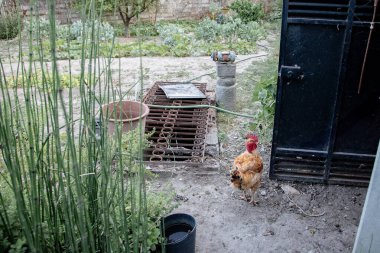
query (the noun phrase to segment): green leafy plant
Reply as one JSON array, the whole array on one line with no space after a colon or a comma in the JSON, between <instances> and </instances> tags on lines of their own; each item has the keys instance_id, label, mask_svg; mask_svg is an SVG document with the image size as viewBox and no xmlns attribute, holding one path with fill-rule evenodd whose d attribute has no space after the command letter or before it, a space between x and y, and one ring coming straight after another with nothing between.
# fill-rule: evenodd
<instances>
[{"instance_id":1,"label":"green leafy plant","mask_svg":"<svg viewBox=\"0 0 380 253\"><path fill-rule=\"evenodd\" d=\"M209 11L212 19L214 20L219 13L221 13L221 8L219 4L213 1L211 1L209 7Z\"/></svg>"},{"instance_id":2,"label":"green leafy plant","mask_svg":"<svg viewBox=\"0 0 380 253\"><path fill-rule=\"evenodd\" d=\"M51 76L45 75L40 71L36 71L30 75L30 83L31 87L37 87L41 89L45 88L46 87L48 89L53 86L53 81ZM80 82L80 76L78 75L62 74L60 76L60 84L62 88L77 87L79 86ZM24 76L21 74L14 78L11 76L6 78L7 82L6 84L8 88L21 87L23 87L27 81Z\"/></svg>"},{"instance_id":3,"label":"green leafy plant","mask_svg":"<svg viewBox=\"0 0 380 253\"><path fill-rule=\"evenodd\" d=\"M253 89L252 99L255 103L254 120L250 127L252 131L253 130L257 132L262 136L265 141L270 141L271 139L274 120L275 106L276 93L277 87L277 66L278 62L276 56L270 56L269 59L262 63L260 69L255 68L247 77L247 81L259 76L259 79L257 80Z\"/></svg>"},{"instance_id":4,"label":"green leafy plant","mask_svg":"<svg viewBox=\"0 0 380 253\"><path fill-rule=\"evenodd\" d=\"M56 27L57 31L57 35L56 35L58 39L65 40L71 40L75 39L73 35L71 33L70 29L70 25L57 25Z\"/></svg>"},{"instance_id":5,"label":"green leafy plant","mask_svg":"<svg viewBox=\"0 0 380 253\"><path fill-rule=\"evenodd\" d=\"M47 4L49 19L48 30L38 24L34 33L28 33L16 44L23 45L15 58L0 57L0 252L148 252L153 250L162 240L159 230L159 218L171 209L171 193L152 193L147 188L149 174L146 170L142 161L144 145L146 141L142 129L138 128L124 136L119 126L113 135L108 133L108 125L109 115L104 115L100 106L121 100L114 88L113 78L114 72L111 67L114 44L106 42L102 45L102 36L99 30L100 18L97 12L83 13L95 29L82 29L77 40L72 41L58 37L55 21L55 0ZM58 50L64 51L71 58L73 49L83 63L79 65L79 76L72 75L72 65L58 67ZM106 57L100 57L103 45L107 45ZM98 124L99 117L104 124ZM45 35L43 30L50 31ZM87 1L83 1L84 9ZM32 20L38 19L32 15Z\"/></svg>"},{"instance_id":6,"label":"green leafy plant","mask_svg":"<svg viewBox=\"0 0 380 253\"><path fill-rule=\"evenodd\" d=\"M7 40L15 38L20 32L21 28L19 24L19 20L20 18L16 11L13 13L4 13L0 15L0 40Z\"/></svg>"},{"instance_id":7,"label":"green leafy plant","mask_svg":"<svg viewBox=\"0 0 380 253\"><path fill-rule=\"evenodd\" d=\"M147 231L138 231L137 237L142 238L139 240L144 240L144 233L147 237L147 248L151 251L156 251L157 247L164 243L164 239L161 234L161 218L165 216L173 210L177 206L173 201L175 194L174 190L170 187L166 187L165 191L158 192L148 191L146 196L148 205L146 210L147 216ZM127 213L129 217L133 217L136 213L132 213L131 207L132 201L130 196L126 199L127 207ZM132 225L130 228L130 239L132 239L133 231ZM135 198L137 199L140 197L136 195ZM139 210L136 209L137 212L138 214ZM129 224L132 224L131 220Z\"/></svg>"},{"instance_id":8,"label":"green leafy plant","mask_svg":"<svg viewBox=\"0 0 380 253\"><path fill-rule=\"evenodd\" d=\"M206 18L201 22L195 32L196 38L202 42L193 42L200 48L208 47L212 44L214 48L218 48L218 50L233 50L239 54L243 54L250 53L255 50L255 41L256 41L265 37L265 32L263 28L256 22L249 22L248 24L244 24L239 18L234 18L228 17L223 24L219 24L215 21ZM203 44L202 41L208 42ZM207 52L209 53L213 50L212 50Z\"/></svg>"},{"instance_id":9,"label":"green leafy plant","mask_svg":"<svg viewBox=\"0 0 380 253\"><path fill-rule=\"evenodd\" d=\"M137 36L148 37L155 36L159 35L156 25L152 23L148 22L142 22L138 24L134 24L130 26L130 36Z\"/></svg>"},{"instance_id":10,"label":"green leafy plant","mask_svg":"<svg viewBox=\"0 0 380 253\"><path fill-rule=\"evenodd\" d=\"M128 220L126 233L129 237L130 247L133 248L133 241L135 237L138 238L137 243L142 244L146 239L147 249L154 251L164 240L160 233L161 218L171 212L176 205L174 201L175 192L171 187L167 187L162 191L159 192L151 190L147 190L146 195L146 231L140 229L136 230L134 226L135 219L137 219L136 214L144 212L139 208L145 208L138 205L136 210L133 206L140 201L142 197L134 187L138 187L139 179L139 166L135 163L131 161L137 157L140 152L139 144L138 131L134 130L122 135L122 146L121 155L125 157L123 165L127 174L130 183L127 192L129 192L124 200L126 213ZM0 248L4 252L11 250L11 252L27 252L29 249L26 239L22 235L22 222L18 219L16 199L13 193L11 179L5 164L1 159L2 163L1 168L0 187L1 191L0 196L0 233L3 239L0 243ZM86 160L90 158L88 152L82 152L81 156L85 159L82 166L90 166ZM24 129L23 138L19 139L19 145L23 146L22 142L27 141L27 134ZM116 152L113 158L113 162L117 161L122 157L118 155L117 147ZM113 221L118 225L121 221L121 217L115 217ZM143 145L145 147L149 144L145 136ZM44 226L44 233L50 233L49 228ZM27 191L32 189L28 186L23 194L28 195ZM109 187L106 191L114 191L114 187ZM107 176L115 177L118 173L113 173ZM68 157L65 156L65 163L69 163ZM64 230L60 230L62 238L65 232ZM52 242L46 241L49 248L54 246L48 244ZM62 141L68 137L61 135ZM153 174L147 173L147 176L154 177ZM45 157L49 150L45 150ZM64 185L70 181L63 181ZM6 231L12 228L12 232ZM51 240L48 236L45 240ZM67 146L67 141L64 142ZM27 159L27 156L22 159Z\"/></svg>"},{"instance_id":11,"label":"green leafy plant","mask_svg":"<svg viewBox=\"0 0 380 253\"><path fill-rule=\"evenodd\" d=\"M24 20L24 26L27 30L27 31L32 33L34 40L44 39L49 37L50 31L50 21L44 17L38 17L32 16ZM81 22L76 21L71 25L61 25L59 20L55 20L56 24L55 25L55 29L57 38L64 40L73 40L80 36L80 33L83 26ZM109 25L106 26L106 28L103 28L101 23L100 28L100 32L103 33L107 29L109 29ZM111 32L113 31L111 27ZM95 28L98 29L98 27Z\"/></svg>"},{"instance_id":12,"label":"green leafy plant","mask_svg":"<svg viewBox=\"0 0 380 253\"><path fill-rule=\"evenodd\" d=\"M240 27L238 31L238 37L243 40L248 42L249 41L257 41L257 40L265 38L266 34L264 27L262 25L255 21L251 21L241 26Z\"/></svg>"},{"instance_id":13,"label":"green leafy plant","mask_svg":"<svg viewBox=\"0 0 380 253\"><path fill-rule=\"evenodd\" d=\"M244 23L248 23L252 21L256 21L261 19L264 17L264 13L263 8L261 4L256 4L249 0L236 0L230 5L230 9L234 11L237 15Z\"/></svg>"},{"instance_id":14,"label":"green leafy plant","mask_svg":"<svg viewBox=\"0 0 380 253\"><path fill-rule=\"evenodd\" d=\"M185 33L183 29L180 27L173 24L170 24L166 25L161 25L157 27L158 32L160 37L164 44L168 46L170 51L172 55L179 57L186 56L188 56L190 51L191 51L191 40L189 35Z\"/></svg>"},{"instance_id":15,"label":"green leafy plant","mask_svg":"<svg viewBox=\"0 0 380 253\"><path fill-rule=\"evenodd\" d=\"M209 42L214 41L220 36L221 30L220 25L214 20L208 19L210 18L206 18L200 22L199 25L196 30L195 34L197 39L201 39Z\"/></svg>"},{"instance_id":16,"label":"green leafy plant","mask_svg":"<svg viewBox=\"0 0 380 253\"><path fill-rule=\"evenodd\" d=\"M72 24L70 29L71 31L70 35L77 40L81 40L82 37L85 33L87 36L91 36L91 32L93 28L95 32L96 31L97 35L96 35L99 40L102 41L112 40L114 36L114 30L112 26L109 23L105 22L101 22L97 20L93 21L87 21L84 25L81 20L77 20ZM88 32L84 33L86 29L87 31Z\"/></svg>"},{"instance_id":17,"label":"green leafy plant","mask_svg":"<svg viewBox=\"0 0 380 253\"><path fill-rule=\"evenodd\" d=\"M174 46L177 44L178 44L179 37L183 36L187 36L186 35L183 29L180 27L174 24L163 24L165 25L160 25L157 27L158 33L163 43L169 46Z\"/></svg>"},{"instance_id":18,"label":"green leafy plant","mask_svg":"<svg viewBox=\"0 0 380 253\"><path fill-rule=\"evenodd\" d=\"M272 133L274 119L275 105L276 88L277 82L277 76L263 76L256 85L254 91L254 100L258 101L256 110L254 114L254 121L250 127L257 132L262 136L263 136L265 140L269 141Z\"/></svg>"},{"instance_id":19,"label":"green leafy plant","mask_svg":"<svg viewBox=\"0 0 380 253\"><path fill-rule=\"evenodd\" d=\"M24 21L24 27L27 28L28 31L33 33L35 37L34 39L39 38L45 38L49 36L50 31L50 27L49 20L43 17L36 17L32 16ZM59 22L57 22L57 25L59 25Z\"/></svg>"},{"instance_id":20,"label":"green leafy plant","mask_svg":"<svg viewBox=\"0 0 380 253\"><path fill-rule=\"evenodd\" d=\"M202 56L207 55L216 50L232 50L239 54L250 54L256 50L256 41L265 37L265 31L262 25L256 22L252 22L245 24L238 18L234 18L228 17L225 23L220 24L215 21L208 18L199 23L194 21L179 21L173 22L163 21L154 25L150 23L141 23L131 26L131 33L142 38L141 42L134 40L126 42L122 40L112 39L115 34L120 32L120 27L115 29L111 28L109 24L98 21L92 22L88 21L85 26L80 20L70 25L55 25L56 39L54 43L55 49L57 59L80 59L83 52L87 58L90 46L92 27L94 25L95 39L98 46L99 56L106 57L110 56L114 57L145 56L175 56L179 57L190 56ZM32 43L32 56L33 60L51 61L51 41L47 39L50 35L48 26L49 22L42 18L39 22L35 16L29 19L34 20L35 24L27 23L38 30L32 32L34 43ZM24 50L22 55L26 58L30 57L29 50ZM82 43L82 34L84 30L86 33L85 43ZM159 33L160 40L150 37Z\"/></svg>"}]
</instances>

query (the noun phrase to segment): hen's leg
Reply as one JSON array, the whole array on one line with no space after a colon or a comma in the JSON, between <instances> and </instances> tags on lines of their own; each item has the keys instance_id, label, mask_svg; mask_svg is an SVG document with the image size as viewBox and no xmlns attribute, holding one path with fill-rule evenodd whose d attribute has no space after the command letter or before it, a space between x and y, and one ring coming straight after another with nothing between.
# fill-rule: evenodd
<instances>
[{"instance_id":1,"label":"hen's leg","mask_svg":"<svg viewBox=\"0 0 380 253\"><path fill-rule=\"evenodd\" d=\"M235 199L239 199L243 200L248 201L245 191L244 190L244 194L242 195L236 196L236 192L234 189L231 193L231 197Z\"/></svg>"},{"instance_id":2,"label":"hen's leg","mask_svg":"<svg viewBox=\"0 0 380 253\"><path fill-rule=\"evenodd\" d=\"M245 190L243 191L243 195L240 195L239 197L241 200L248 201L247 194Z\"/></svg>"},{"instance_id":3,"label":"hen's leg","mask_svg":"<svg viewBox=\"0 0 380 253\"><path fill-rule=\"evenodd\" d=\"M252 189L250 189L251 197L251 199L249 203L253 203L251 204L256 205L260 202L258 202L257 191Z\"/></svg>"},{"instance_id":4,"label":"hen's leg","mask_svg":"<svg viewBox=\"0 0 380 253\"><path fill-rule=\"evenodd\" d=\"M232 190L231 195L231 197L236 199L239 198L241 198L240 194L237 198L236 193L236 190L234 190L236 189Z\"/></svg>"}]
</instances>

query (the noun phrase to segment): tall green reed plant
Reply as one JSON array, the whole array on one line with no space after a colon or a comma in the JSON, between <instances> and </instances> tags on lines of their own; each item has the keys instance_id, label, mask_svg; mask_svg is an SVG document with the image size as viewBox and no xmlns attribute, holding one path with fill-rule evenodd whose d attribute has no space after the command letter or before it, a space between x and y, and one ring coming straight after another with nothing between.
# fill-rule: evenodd
<instances>
[{"instance_id":1,"label":"tall green reed plant","mask_svg":"<svg viewBox=\"0 0 380 253\"><path fill-rule=\"evenodd\" d=\"M112 84L113 76L111 69L113 45L110 49L109 57L99 57L99 33L95 28L95 23L102 18L102 8L96 8L94 0L87 9L86 1L82 1L83 6L81 16L83 25L90 22L93 26L83 26L81 54L79 87L75 88L71 73L73 62L68 59L69 84L67 88L61 86L62 71L56 58L56 6L54 0L47 1L50 31L49 36L51 62L46 65L39 28L33 31L30 27L24 27L27 31L28 45L25 53L23 45L24 36L19 36L19 56L16 64L9 64L13 59L0 59L0 146L1 150L0 187L6 190L0 192L0 229L4 239L1 248L8 250L15 245L31 252L147 252L155 247L149 239L148 227L152 225L152 219L147 213L146 175L142 161L144 142L144 133L141 122L138 129L130 133L128 138L124 138L119 126L113 136L108 134L107 124L103 124L98 133L96 118L101 118L106 123L110 116L108 112L104 113L99 109L102 105L119 99ZM38 1L31 1L30 18L38 24ZM32 73L41 72L43 84L37 85ZM140 59L140 95L143 87L143 67ZM32 53L36 44L38 48L37 56ZM6 207L11 205L15 205L14 212ZM9 82L16 83L13 88L9 88ZM125 148L126 143L135 148ZM10 81L8 71L13 77Z\"/></svg>"}]
</instances>

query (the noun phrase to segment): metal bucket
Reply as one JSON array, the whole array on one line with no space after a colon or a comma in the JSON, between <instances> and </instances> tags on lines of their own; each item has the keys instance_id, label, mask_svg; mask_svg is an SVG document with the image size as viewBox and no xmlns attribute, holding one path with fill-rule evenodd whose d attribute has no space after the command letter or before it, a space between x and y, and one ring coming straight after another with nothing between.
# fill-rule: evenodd
<instances>
[{"instance_id":1,"label":"metal bucket","mask_svg":"<svg viewBox=\"0 0 380 253\"><path fill-rule=\"evenodd\" d=\"M102 110L104 119L108 115L108 133L113 134L118 124L122 124L121 125L122 132L127 132L134 129L138 127L140 120L144 131L145 127L146 118L149 113L149 108L146 104L134 101L119 101L115 102L105 105L103 105Z\"/></svg>"}]
</instances>

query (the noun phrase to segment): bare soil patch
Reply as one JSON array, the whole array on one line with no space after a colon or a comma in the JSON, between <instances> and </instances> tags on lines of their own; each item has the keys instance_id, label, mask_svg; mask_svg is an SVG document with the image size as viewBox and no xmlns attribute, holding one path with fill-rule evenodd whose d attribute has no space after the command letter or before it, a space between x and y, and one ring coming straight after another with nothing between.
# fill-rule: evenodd
<instances>
[{"instance_id":1,"label":"bare soil patch","mask_svg":"<svg viewBox=\"0 0 380 253\"><path fill-rule=\"evenodd\" d=\"M265 164L262 186L259 190L259 205L255 206L238 198L240 192L236 192L235 196L230 195L233 190L229 185L229 178L226 174L233 161L234 157L244 150L243 137L236 131L232 131L222 145L228 143L218 156L212 157L208 156L204 165L199 167L173 166L160 166L152 169L161 171L159 180L153 184L159 188L167 184L173 185L177 195L176 200L180 206L173 212L183 212L193 215L198 223L196 243L197 252L305 252L351 252L353 245L367 188L335 186L335 185L295 184L270 180L268 177L270 150L270 145L261 145L261 151ZM287 194L281 189L282 185L289 185L298 190L300 194ZM240 121L234 124L238 130Z\"/></svg>"}]
</instances>

